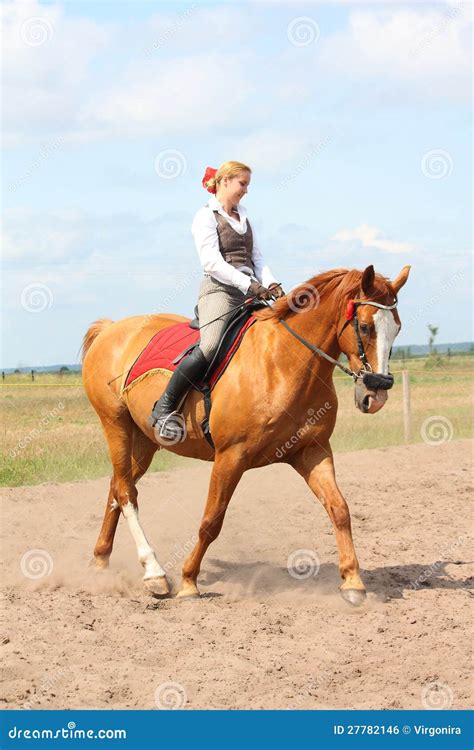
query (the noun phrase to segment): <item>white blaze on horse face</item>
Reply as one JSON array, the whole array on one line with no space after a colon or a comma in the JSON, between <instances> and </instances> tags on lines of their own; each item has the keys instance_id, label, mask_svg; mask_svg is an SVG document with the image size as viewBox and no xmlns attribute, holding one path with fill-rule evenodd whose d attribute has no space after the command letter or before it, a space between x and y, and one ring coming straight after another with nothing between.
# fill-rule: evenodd
<instances>
[{"instance_id":1,"label":"white blaze on horse face","mask_svg":"<svg viewBox=\"0 0 474 750\"><path fill-rule=\"evenodd\" d=\"M376 334L377 364L377 372L387 376L389 369L389 356L392 345L400 327L395 321L392 311L379 309L373 316Z\"/></svg>"},{"instance_id":2,"label":"white blaze on horse face","mask_svg":"<svg viewBox=\"0 0 474 750\"><path fill-rule=\"evenodd\" d=\"M126 519L133 538L136 544L140 563L142 564L145 569L144 580L157 577L165 576L165 572L161 567L156 558L155 554L148 541L141 526L138 515L138 509L130 502L122 506L123 515Z\"/></svg>"}]
</instances>

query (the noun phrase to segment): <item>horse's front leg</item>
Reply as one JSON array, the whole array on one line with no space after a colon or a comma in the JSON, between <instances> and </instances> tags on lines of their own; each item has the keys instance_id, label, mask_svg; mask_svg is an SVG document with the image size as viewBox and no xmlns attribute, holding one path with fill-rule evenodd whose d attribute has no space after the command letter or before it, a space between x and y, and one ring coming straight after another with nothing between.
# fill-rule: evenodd
<instances>
[{"instance_id":1,"label":"horse's front leg","mask_svg":"<svg viewBox=\"0 0 474 750\"><path fill-rule=\"evenodd\" d=\"M226 510L233 493L245 469L243 461L238 450L234 448L218 454L215 459L209 485L207 502L199 530L199 535L197 543L189 556L184 563L182 571L182 587L177 597L198 596L197 579L203 557L208 547L217 537L221 530Z\"/></svg>"},{"instance_id":2,"label":"horse's front leg","mask_svg":"<svg viewBox=\"0 0 474 750\"><path fill-rule=\"evenodd\" d=\"M290 458L290 463L303 477L312 491L324 506L333 524L339 556L339 567L343 582L340 587L343 598L351 604L358 605L362 603L365 598L366 593L364 585L360 577L359 566L353 543L349 508L336 482L332 452L329 445L325 446L313 444L304 447Z\"/></svg>"}]
</instances>

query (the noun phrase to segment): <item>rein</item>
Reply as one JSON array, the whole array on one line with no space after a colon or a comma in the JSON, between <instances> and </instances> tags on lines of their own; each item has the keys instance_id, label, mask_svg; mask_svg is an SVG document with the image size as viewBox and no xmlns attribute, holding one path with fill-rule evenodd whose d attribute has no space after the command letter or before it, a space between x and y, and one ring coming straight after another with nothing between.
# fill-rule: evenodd
<instances>
[{"instance_id":1,"label":"rein","mask_svg":"<svg viewBox=\"0 0 474 750\"><path fill-rule=\"evenodd\" d=\"M358 307L365 305L369 305L386 310L392 310L396 308L398 303L397 298L392 305L385 305L369 300L365 301L359 300L350 300L347 305L346 312L346 320L338 336L338 340L347 326L352 322L356 337L359 357L362 363L362 367L357 373L345 366L325 352L314 345L291 328L284 319L278 319L290 333L312 352L322 357L337 367L346 374L353 378L355 383L361 379L367 388L377 390L377 389L388 390L393 387L393 377L391 374L385 375L373 372L366 355L360 333L360 328L357 313Z\"/></svg>"}]
</instances>

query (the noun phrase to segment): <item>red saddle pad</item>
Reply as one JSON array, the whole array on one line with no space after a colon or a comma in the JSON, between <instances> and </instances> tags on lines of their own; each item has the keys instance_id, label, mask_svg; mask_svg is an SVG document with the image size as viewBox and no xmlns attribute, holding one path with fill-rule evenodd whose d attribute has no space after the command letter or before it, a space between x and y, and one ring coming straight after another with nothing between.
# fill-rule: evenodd
<instances>
[{"instance_id":1,"label":"red saddle pad","mask_svg":"<svg viewBox=\"0 0 474 750\"><path fill-rule=\"evenodd\" d=\"M189 327L189 321L172 325L163 329L153 336L130 369L125 385L126 387L139 377L151 370L160 368L170 371L174 371L180 362L172 363L179 354L184 352L188 346L198 341L200 337L200 331Z\"/></svg>"},{"instance_id":2,"label":"red saddle pad","mask_svg":"<svg viewBox=\"0 0 474 750\"><path fill-rule=\"evenodd\" d=\"M182 358L178 355L183 355L189 346L199 341L200 337L200 331L189 327L189 322L175 324L165 328L154 335L133 364L126 378L125 387L127 387L138 378L153 370L162 369L172 372L175 370ZM211 390L224 371L238 347L245 332L256 320L252 314L242 327L232 345L227 352L224 358L212 373L209 381Z\"/></svg>"}]
</instances>

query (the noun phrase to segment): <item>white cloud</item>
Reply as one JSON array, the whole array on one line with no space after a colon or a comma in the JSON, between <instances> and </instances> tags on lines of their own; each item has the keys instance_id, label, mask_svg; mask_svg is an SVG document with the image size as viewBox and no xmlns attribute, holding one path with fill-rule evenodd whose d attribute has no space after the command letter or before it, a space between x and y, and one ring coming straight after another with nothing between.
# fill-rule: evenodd
<instances>
[{"instance_id":1,"label":"white cloud","mask_svg":"<svg viewBox=\"0 0 474 750\"><path fill-rule=\"evenodd\" d=\"M152 14L141 22L99 22L77 15L69 16L67 6L26 1L4 3L1 10L3 31L3 65L4 143L8 146L50 138L60 133L66 142L87 143L96 140L168 136L174 133L201 134L220 128L220 135L247 132L243 144L255 164L286 149L281 135L271 125L279 126L284 108L294 110L326 95L327 90L338 86L337 78L378 82L388 89L397 81L407 90L438 98L462 93L469 78L469 21L466 3L437 10L432 8L384 6L380 3L368 10L347 9L347 25L341 32L326 32L323 12L318 6L313 16L321 22L321 37L311 47L299 49L277 39L285 39L286 21L267 4L250 18L245 6L205 9L196 2L177 12ZM293 127L294 135L287 159L297 161L304 150L296 145L298 127ZM348 102L360 107L359 92ZM36 44L38 34L45 36L42 44Z\"/></svg>"},{"instance_id":2,"label":"white cloud","mask_svg":"<svg viewBox=\"0 0 474 750\"><path fill-rule=\"evenodd\" d=\"M194 257L195 252L190 230L192 219L191 213L175 211L158 216L150 222L133 213L125 213L96 216L82 210L68 209L43 212L23 208L5 209L1 232L2 258L15 266L26 267L30 269L62 265L70 272L83 269L87 273L122 273L126 275L133 271L145 273L154 266L173 266Z\"/></svg>"},{"instance_id":3,"label":"white cloud","mask_svg":"<svg viewBox=\"0 0 474 750\"><path fill-rule=\"evenodd\" d=\"M252 89L235 55L229 55L223 59L216 55L205 55L168 60L165 65L159 60L132 62L110 89L103 91L97 91L83 108L80 117L84 128L102 129L103 133L123 136L150 135L157 137L164 133L187 132L205 132L210 128L232 123L241 125L246 117L244 105ZM229 81L232 81L232 96L229 95Z\"/></svg>"},{"instance_id":4,"label":"white cloud","mask_svg":"<svg viewBox=\"0 0 474 750\"><path fill-rule=\"evenodd\" d=\"M409 243L384 239L381 230L375 227L371 227L365 223L351 230L341 230L332 237L332 240L343 243L360 242L363 247L377 249L383 252L390 253L400 253L413 252L415 249L413 245Z\"/></svg>"},{"instance_id":5,"label":"white cloud","mask_svg":"<svg viewBox=\"0 0 474 750\"><path fill-rule=\"evenodd\" d=\"M445 6L442 10L423 8L357 10L350 13L348 26L342 31L321 39L320 49L316 50L318 61L328 74L338 74L350 79L375 80L390 83L397 82L417 84L418 91L421 86L428 96L449 96L469 93L470 67L470 35L471 13L467 3L460 2L451 6Z\"/></svg>"},{"instance_id":6,"label":"white cloud","mask_svg":"<svg viewBox=\"0 0 474 750\"><path fill-rule=\"evenodd\" d=\"M113 27L109 24L99 24L86 18L68 18L61 4L44 5L32 0L5 2L0 7L2 42L3 131L5 145L16 145L23 142L37 140L46 135L71 128L74 122L77 100L94 73L93 66L94 58L110 44L113 38Z\"/></svg>"}]
</instances>

